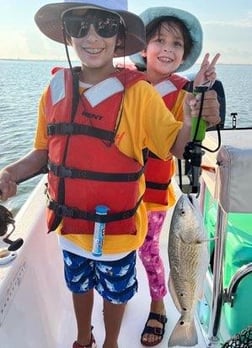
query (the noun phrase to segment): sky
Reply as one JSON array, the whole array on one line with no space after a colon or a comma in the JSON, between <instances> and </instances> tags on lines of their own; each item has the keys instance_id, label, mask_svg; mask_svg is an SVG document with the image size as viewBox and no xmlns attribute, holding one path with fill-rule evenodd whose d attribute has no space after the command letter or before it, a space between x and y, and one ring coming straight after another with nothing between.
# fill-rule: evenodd
<instances>
[{"instance_id":1,"label":"sky","mask_svg":"<svg viewBox=\"0 0 252 348\"><path fill-rule=\"evenodd\" d=\"M139 14L148 7L163 6L167 6L179 8L190 12L197 16L202 25L204 36L204 40L202 53L198 60L200 62L204 54L209 52L212 57L217 53L221 53L221 57L218 63L227 64L252 64L252 0L128 0L129 11ZM48 3L58 1L28 0L24 1L18 0L0 0L0 59L40 59L65 60L65 55L64 46L51 40L42 34L36 26L34 19L34 15L39 8ZM72 59L76 58L73 54Z\"/></svg>"}]
</instances>

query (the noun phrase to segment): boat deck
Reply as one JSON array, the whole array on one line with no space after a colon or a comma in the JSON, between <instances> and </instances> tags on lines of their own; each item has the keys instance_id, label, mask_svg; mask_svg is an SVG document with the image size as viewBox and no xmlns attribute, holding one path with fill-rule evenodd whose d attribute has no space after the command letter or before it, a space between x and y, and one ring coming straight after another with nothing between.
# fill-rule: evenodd
<instances>
[{"instance_id":1,"label":"boat deck","mask_svg":"<svg viewBox=\"0 0 252 348\"><path fill-rule=\"evenodd\" d=\"M1 348L71 348L76 336L76 325L72 307L71 294L66 288L63 275L62 258L57 243L56 235L52 233L48 235L45 233L44 202L45 198L43 194L44 186L43 179L18 214L16 220L16 229L11 239L22 237L25 243L17 253L17 257L9 264L0 266L0 336ZM141 261L137 260L137 267L139 286L139 291L127 305L119 340L119 348L143 347L140 342L140 336L149 313L150 300L146 274ZM102 348L104 333L102 307L102 298L96 294L93 315L94 335L96 339L98 348ZM169 295L165 299L168 320L164 339L157 347L167 347L169 336L179 316ZM164 262L168 279L169 270L167 249L169 225L171 212L167 216L161 237L161 252ZM197 323L199 342L196 347L202 348L207 346ZM34 222L31 227L31 217Z\"/></svg>"}]
</instances>

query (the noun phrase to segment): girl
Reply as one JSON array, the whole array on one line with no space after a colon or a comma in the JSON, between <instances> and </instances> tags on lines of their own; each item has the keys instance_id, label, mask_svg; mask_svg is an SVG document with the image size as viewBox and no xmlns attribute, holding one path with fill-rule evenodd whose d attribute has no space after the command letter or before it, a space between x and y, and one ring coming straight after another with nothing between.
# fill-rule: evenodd
<instances>
[{"instance_id":1,"label":"girl","mask_svg":"<svg viewBox=\"0 0 252 348\"><path fill-rule=\"evenodd\" d=\"M147 79L161 95L168 109L172 111L176 120L183 121L184 115L183 107L186 91L193 88L188 80L176 73L189 69L195 63L201 52L203 35L201 26L197 18L188 12L179 9L166 7L153 7L145 10L140 16L144 22L146 30L147 47L141 52L130 57L140 71L144 71ZM164 268L163 262L159 253L159 238L168 209L175 204L175 196L171 181L175 171L175 165L172 155L164 162L149 150L148 158L145 170L146 190L143 198L148 212L148 232L143 245L139 248L139 255L147 273L151 299L150 312L141 336L141 343L146 346L153 346L159 344L163 337L167 318L163 299L167 292ZM216 77L214 65L220 55L216 56L210 65L208 61L208 55L206 55L201 68L194 82L195 86L207 81L213 81Z\"/></svg>"}]
</instances>

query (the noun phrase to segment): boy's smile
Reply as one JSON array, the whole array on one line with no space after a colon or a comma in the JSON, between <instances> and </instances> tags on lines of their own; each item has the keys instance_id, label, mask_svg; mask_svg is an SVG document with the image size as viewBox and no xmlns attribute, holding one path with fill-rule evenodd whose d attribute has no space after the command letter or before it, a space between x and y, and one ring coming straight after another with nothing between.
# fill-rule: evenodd
<instances>
[{"instance_id":1,"label":"boy's smile","mask_svg":"<svg viewBox=\"0 0 252 348\"><path fill-rule=\"evenodd\" d=\"M83 47L83 49L86 53L94 55L96 54L100 54L104 49L105 48L98 49L100 48L89 48Z\"/></svg>"}]
</instances>

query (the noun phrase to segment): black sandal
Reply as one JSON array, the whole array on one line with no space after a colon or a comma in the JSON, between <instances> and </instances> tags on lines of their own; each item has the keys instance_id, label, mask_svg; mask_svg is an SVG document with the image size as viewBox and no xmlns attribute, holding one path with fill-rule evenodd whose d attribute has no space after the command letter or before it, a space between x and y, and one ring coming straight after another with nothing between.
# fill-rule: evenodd
<instances>
[{"instance_id":1,"label":"black sandal","mask_svg":"<svg viewBox=\"0 0 252 348\"><path fill-rule=\"evenodd\" d=\"M166 315L163 315L152 312L150 312L143 331L141 335L141 344L148 347L157 345L162 341L165 331L165 324L167 323L167 319ZM158 339L153 342L149 342L143 339L143 336L146 334L150 334L154 335L158 337ZM147 325L149 320L156 320L164 326L162 328L150 326Z\"/></svg>"}]
</instances>

